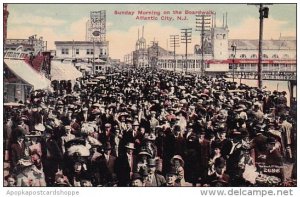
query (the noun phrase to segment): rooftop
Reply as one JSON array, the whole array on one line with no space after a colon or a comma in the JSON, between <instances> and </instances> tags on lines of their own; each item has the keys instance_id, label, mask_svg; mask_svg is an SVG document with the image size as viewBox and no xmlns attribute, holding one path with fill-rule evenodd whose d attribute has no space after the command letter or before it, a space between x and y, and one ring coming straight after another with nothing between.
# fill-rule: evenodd
<instances>
[{"instance_id":1,"label":"rooftop","mask_svg":"<svg viewBox=\"0 0 300 197\"><path fill-rule=\"evenodd\" d=\"M263 49L268 49L268 50L272 49L277 50L296 50L296 44L297 46L296 39L297 38L291 39L292 38L286 39L280 38L282 39L276 40L264 40L263 43ZM258 46L259 42L258 40L244 39L229 39L228 42L228 46L230 50L233 43L235 43L237 47L237 50L241 49L254 50L258 50Z\"/></svg>"}]
</instances>

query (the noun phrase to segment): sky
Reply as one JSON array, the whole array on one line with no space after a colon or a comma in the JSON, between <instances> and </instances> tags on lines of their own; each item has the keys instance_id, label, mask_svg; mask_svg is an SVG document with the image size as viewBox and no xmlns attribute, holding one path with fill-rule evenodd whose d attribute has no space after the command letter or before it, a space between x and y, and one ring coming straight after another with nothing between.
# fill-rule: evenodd
<instances>
[{"instance_id":1,"label":"sky","mask_svg":"<svg viewBox=\"0 0 300 197\"><path fill-rule=\"evenodd\" d=\"M193 52L194 45L200 43L200 32L196 30L196 18L195 14L181 14L182 17L186 16L188 20L176 20L177 15L173 14L174 10L185 12L185 10L192 11L213 11L217 13L217 26L222 26L223 21L222 17L224 13L228 12L228 17L229 39L258 39L259 27L259 16L258 7L254 5L240 4L8 4L9 15L8 22L8 38L27 38L32 35L37 34L39 38L41 35L48 45L48 49L55 49L54 41L70 41L74 40L78 41L85 40L86 32L86 23L90 15L90 11L106 10L106 19L107 33L106 38L109 43L109 49L110 57L123 60L124 55L128 54L135 49L135 44L138 37L138 29L142 30L142 26L144 26L144 36L149 46L151 41L158 41L160 46L167 49L172 50L169 43L168 44L170 35L179 34L182 28L192 28L192 44L189 44L188 49L189 54ZM277 39L281 36L292 36L296 37L296 4L274 4L269 6L269 17L264 20L264 39ZM159 20L136 20L138 10L143 11L160 11L160 15L147 15L150 16L157 16ZM126 11L135 12L134 15L117 15L114 11ZM185 45L181 44L177 51L182 54L185 49ZM162 20L161 16L174 17L172 21ZM170 14L164 14L163 11L170 11Z\"/></svg>"}]
</instances>

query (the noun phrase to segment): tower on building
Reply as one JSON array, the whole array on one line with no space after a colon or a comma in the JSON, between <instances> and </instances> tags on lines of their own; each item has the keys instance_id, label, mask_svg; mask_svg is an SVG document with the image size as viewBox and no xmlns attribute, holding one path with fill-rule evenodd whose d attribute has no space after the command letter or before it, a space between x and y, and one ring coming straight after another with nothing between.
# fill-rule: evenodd
<instances>
[{"instance_id":1,"label":"tower on building","mask_svg":"<svg viewBox=\"0 0 300 197\"><path fill-rule=\"evenodd\" d=\"M142 28L142 36L140 39L139 34L139 28L138 31L138 39L136 43L136 50L146 49L146 39L144 37L144 25Z\"/></svg>"},{"instance_id":2,"label":"tower on building","mask_svg":"<svg viewBox=\"0 0 300 197\"><path fill-rule=\"evenodd\" d=\"M217 60L224 60L228 59L228 34L229 32L227 22L227 13L226 16L226 22L223 14L223 23L222 27L214 27L212 30L212 40L213 54L213 58Z\"/></svg>"}]
</instances>

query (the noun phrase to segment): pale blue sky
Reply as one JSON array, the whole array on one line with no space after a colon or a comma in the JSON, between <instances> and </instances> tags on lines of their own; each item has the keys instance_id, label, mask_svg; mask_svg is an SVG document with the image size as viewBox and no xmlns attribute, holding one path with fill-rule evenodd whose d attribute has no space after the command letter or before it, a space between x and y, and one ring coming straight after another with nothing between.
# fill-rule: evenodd
<instances>
[{"instance_id":1,"label":"pale blue sky","mask_svg":"<svg viewBox=\"0 0 300 197\"><path fill-rule=\"evenodd\" d=\"M176 33L180 33L180 28L184 28L188 27L195 28L195 16L191 15L188 18L189 20L185 22L179 22L175 20L171 22L161 21L162 20L148 22L146 21L139 21L135 19L136 15L132 16L127 16L113 15L115 10L121 11L154 10L156 11L171 10L200 10L204 11L211 10L217 12L218 23L222 24L222 17L223 13L228 12L228 24L232 39L238 36L250 37L244 33L238 33L245 30L245 22L249 23L249 30L259 28L255 20L258 19L258 9L256 6L244 4L9 4L8 38L20 38L29 36L33 34L37 34L44 37L44 39L49 41L49 48L54 47L53 42L56 40L69 39L67 40L78 39L84 40L85 30L84 22L89 16L90 11L106 10L107 18L107 32L111 47L110 54L118 58L127 53L122 54L115 49L117 45L117 40L120 39L119 42L124 41L127 37L121 37L131 32L131 34L137 34L137 30L132 30L145 25L145 32L147 32L148 40L156 37L157 41L161 39L162 46L167 44L165 43L169 36L161 34L157 32L158 35L151 35L150 24L154 23L162 30L167 27L170 31L178 29ZM266 23L270 26L270 30L266 29L265 38L273 38L282 33L287 36L296 36L296 4L275 4L270 6L269 19L265 19ZM131 47L130 49L134 47L134 40L132 44L128 43Z\"/></svg>"}]
</instances>

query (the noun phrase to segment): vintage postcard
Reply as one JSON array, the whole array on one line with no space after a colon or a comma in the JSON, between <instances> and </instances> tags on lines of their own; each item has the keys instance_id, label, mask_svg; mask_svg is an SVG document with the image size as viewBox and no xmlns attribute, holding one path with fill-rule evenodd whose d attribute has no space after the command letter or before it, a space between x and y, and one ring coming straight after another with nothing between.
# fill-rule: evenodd
<instances>
[{"instance_id":1,"label":"vintage postcard","mask_svg":"<svg viewBox=\"0 0 300 197\"><path fill-rule=\"evenodd\" d=\"M297 187L297 125L297 81L296 4L257 3L223 4L125 4L41 4L3 3L3 187L202 187ZM241 190L231 190L233 195L242 195ZM281 195L282 191L267 190L275 195Z\"/></svg>"}]
</instances>

